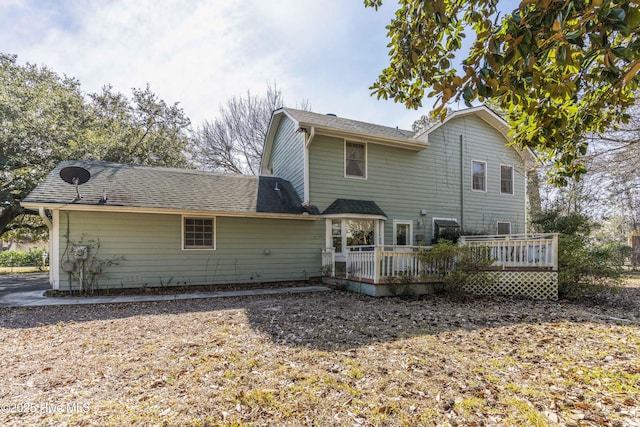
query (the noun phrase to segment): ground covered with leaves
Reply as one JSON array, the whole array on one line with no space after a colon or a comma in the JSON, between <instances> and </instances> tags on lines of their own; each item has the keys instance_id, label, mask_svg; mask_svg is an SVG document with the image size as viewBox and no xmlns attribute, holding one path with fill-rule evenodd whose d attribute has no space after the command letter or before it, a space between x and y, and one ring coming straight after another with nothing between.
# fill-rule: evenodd
<instances>
[{"instance_id":1,"label":"ground covered with leaves","mask_svg":"<svg viewBox=\"0 0 640 427\"><path fill-rule=\"evenodd\" d=\"M433 295L421 299L373 298L338 291L308 294L130 304L27 308L0 308L0 339L3 347L0 368L0 425L166 426L264 426L389 426L408 425L492 426L497 425L640 426L640 300L637 286L603 299L586 302L534 301L496 297L457 301Z\"/></svg>"}]
</instances>

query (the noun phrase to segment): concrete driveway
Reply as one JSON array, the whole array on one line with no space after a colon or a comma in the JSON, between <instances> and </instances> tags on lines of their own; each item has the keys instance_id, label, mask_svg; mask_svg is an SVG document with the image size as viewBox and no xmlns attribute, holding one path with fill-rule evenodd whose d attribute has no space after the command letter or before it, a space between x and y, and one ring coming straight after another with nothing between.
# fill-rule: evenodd
<instances>
[{"instance_id":1,"label":"concrete driveway","mask_svg":"<svg viewBox=\"0 0 640 427\"><path fill-rule=\"evenodd\" d=\"M12 293L20 292L43 291L51 288L48 281L49 273L47 272L38 272L40 273L17 274L10 274L0 275L0 298Z\"/></svg>"}]
</instances>

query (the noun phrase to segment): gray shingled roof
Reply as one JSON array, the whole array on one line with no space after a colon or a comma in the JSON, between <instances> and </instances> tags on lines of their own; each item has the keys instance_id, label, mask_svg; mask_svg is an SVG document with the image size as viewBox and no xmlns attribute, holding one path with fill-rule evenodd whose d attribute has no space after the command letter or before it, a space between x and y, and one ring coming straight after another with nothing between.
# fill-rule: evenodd
<instances>
[{"instance_id":1,"label":"gray shingled roof","mask_svg":"<svg viewBox=\"0 0 640 427\"><path fill-rule=\"evenodd\" d=\"M130 165L91 161L69 161L60 163L23 201L32 204L57 204L129 207L134 208L151 208L187 211L207 211L237 213L270 213L297 214L305 212L315 213L313 209L303 208L297 194L288 181L279 178L221 174L203 171ZM69 166L79 166L89 170L91 177L88 182L78 187L82 198L77 201L75 186L67 183L60 178L60 170ZM106 193L107 203L100 201ZM280 190L275 190L276 181Z\"/></svg>"},{"instance_id":2,"label":"gray shingled roof","mask_svg":"<svg viewBox=\"0 0 640 427\"><path fill-rule=\"evenodd\" d=\"M323 213L323 215L348 214L369 215L375 215L387 217L387 216L374 201L370 201L347 199L336 199Z\"/></svg>"},{"instance_id":3,"label":"gray shingled roof","mask_svg":"<svg viewBox=\"0 0 640 427\"><path fill-rule=\"evenodd\" d=\"M353 120L326 114L322 114L306 111L288 108L284 108L285 111L301 124L305 124L333 129L343 131L378 137L410 140L413 142L414 131L406 130Z\"/></svg>"}]
</instances>

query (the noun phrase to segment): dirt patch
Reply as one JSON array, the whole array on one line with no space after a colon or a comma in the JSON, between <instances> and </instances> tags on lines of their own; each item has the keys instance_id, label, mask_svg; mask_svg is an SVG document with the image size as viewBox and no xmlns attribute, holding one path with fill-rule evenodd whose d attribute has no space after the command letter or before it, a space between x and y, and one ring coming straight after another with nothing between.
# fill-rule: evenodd
<instances>
[{"instance_id":1,"label":"dirt patch","mask_svg":"<svg viewBox=\"0 0 640 427\"><path fill-rule=\"evenodd\" d=\"M167 426L190 425L333 425L388 426L405 425L496 425L639 426L640 415L640 302L622 304L629 294L612 295L598 303L535 301L501 298L479 298L457 303L437 295L415 300L379 299L341 292L311 294L109 305L0 309L0 338L3 344L3 362L0 366L0 424L11 426L34 425Z\"/></svg>"}]
</instances>

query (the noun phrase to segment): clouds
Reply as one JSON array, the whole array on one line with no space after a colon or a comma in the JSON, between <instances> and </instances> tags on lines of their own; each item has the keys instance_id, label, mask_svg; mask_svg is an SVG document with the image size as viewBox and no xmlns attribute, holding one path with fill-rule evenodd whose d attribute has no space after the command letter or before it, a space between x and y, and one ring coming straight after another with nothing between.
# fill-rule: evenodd
<instances>
[{"instance_id":1,"label":"clouds","mask_svg":"<svg viewBox=\"0 0 640 427\"><path fill-rule=\"evenodd\" d=\"M145 0L139 1L117 0L103 1L81 0L54 2L43 0L11 0L0 5L0 52L17 54L19 61L46 65L56 72L79 78L86 93L98 91L102 85L112 84L116 90L129 94L132 87L144 87L148 82L152 90L168 103L179 102L195 125L216 115L219 105L235 95L242 95L248 90L257 94L263 93L268 82L276 82L290 106L308 98L314 111L336 113L345 117L406 128L421 114L390 102L383 103L370 97L368 88L387 61L385 27L393 12L393 4L378 12L363 7L361 2L300 0L262 1L258 0L240 1L228 0L204 1Z\"/></svg>"}]
</instances>

